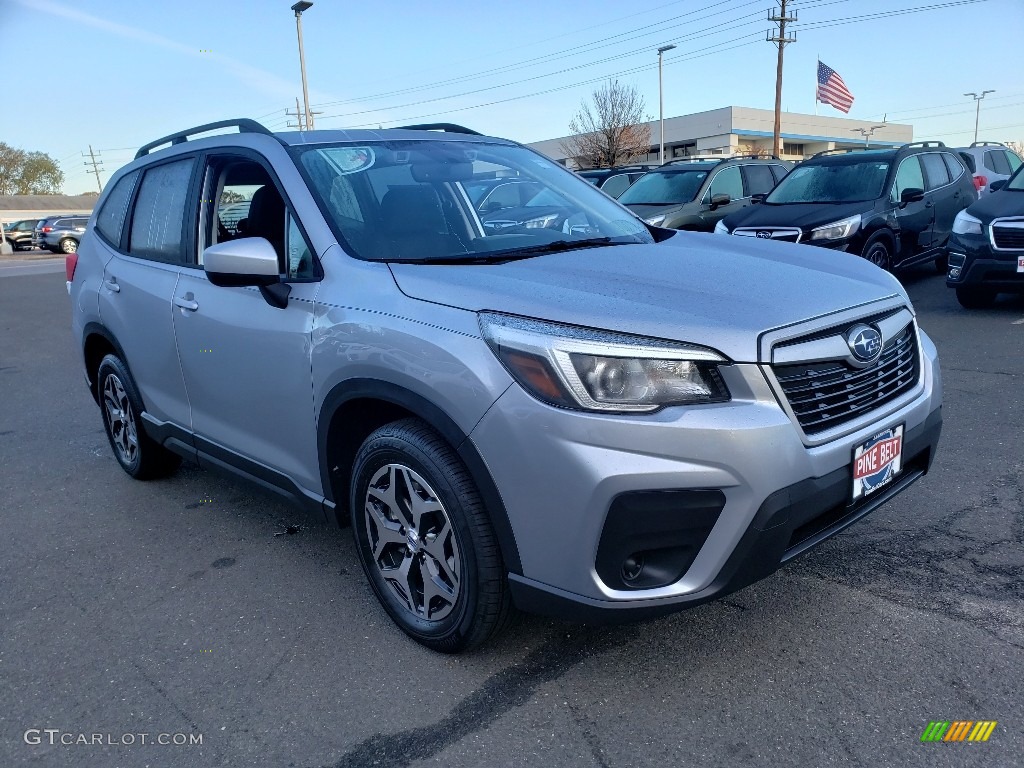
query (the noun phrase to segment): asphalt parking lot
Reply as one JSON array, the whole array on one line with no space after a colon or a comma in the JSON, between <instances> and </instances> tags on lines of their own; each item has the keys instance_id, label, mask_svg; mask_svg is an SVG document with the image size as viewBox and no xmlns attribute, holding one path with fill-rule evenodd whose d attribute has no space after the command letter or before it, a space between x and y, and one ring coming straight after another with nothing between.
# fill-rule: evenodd
<instances>
[{"instance_id":1,"label":"asphalt parking lot","mask_svg":"<svg viewBox=\"0 0 1024 768\"><path fill-rule=\"evenodd\" d=\"M461 658L439 656L410 641L390 623L364 582L348 531L309 525L301 514L251 487L191 467L154 484L132 481L116 464L85 386L70 331L62 261L17 267L9 260L0 271L0 766L158 767L227 766L691 766L1012 766L1024 755L1024 450L1024 300L1003 300L992 310L966 312L932 271L904 276L924 328L940 347L945 387L944 435L933 471L910 491L773 576L726 599L654 622L602 629L527 616L496 642ZM998 725L987 743L922 743L919 736L931 720L997 720ZM49 744L45 728L77 736L103 734L102 743ZM202 735L202 744L153 744L159 735Z\"/></svg>"}]
</instances>

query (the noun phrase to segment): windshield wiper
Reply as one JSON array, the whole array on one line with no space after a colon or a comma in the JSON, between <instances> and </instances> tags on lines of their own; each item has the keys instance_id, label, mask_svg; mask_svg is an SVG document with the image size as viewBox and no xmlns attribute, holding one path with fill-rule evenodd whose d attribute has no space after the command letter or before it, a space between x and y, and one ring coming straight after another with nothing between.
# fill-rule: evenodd
<instances>
[{"instance_id":1,"label":"windshield wiper","mask_svg":"<svg viewBox=\"0 0 1024 768\"><path fill-rule=\"evenodd\" d=\"M545 254L599 246L631 244L626 242L613 242L611 237L596 237L576 240L560 240L538 245L492 252L484 254L468 254L429 258L387 259L387 261L398 263L433 264L447 265L456 264L498 264Z\"/></svg>"}]
</instances>

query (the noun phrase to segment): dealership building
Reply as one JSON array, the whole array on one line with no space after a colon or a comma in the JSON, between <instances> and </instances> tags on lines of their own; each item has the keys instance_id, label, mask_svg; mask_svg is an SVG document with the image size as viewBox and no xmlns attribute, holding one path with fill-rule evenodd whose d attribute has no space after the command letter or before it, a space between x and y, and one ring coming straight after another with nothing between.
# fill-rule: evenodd
<instances>
[{"instance_id":1,"label":"dealership building","mask_svg":"<svg viewBox=\"0 0 1024 768\"><path fill-rule=\"evenodd\" d=\"M722 154L772 154L774 111L742 107L730 106L698 113L667 118L664 122L665 160L695 155ZM873 148L896 146L913 141L912 125L875 122L827 116L782 112L781 117L782 159L798 160L828 149L864 147L866 142ZM576 169L577 164L561 147L567 136L528 144L534 149L559 162ZM652 144L649 154L633 158L635 162L659 162L660 125L658 119L650 122ZM866 139L863 132L871 132Z\"/></svg>"}]
</instances>

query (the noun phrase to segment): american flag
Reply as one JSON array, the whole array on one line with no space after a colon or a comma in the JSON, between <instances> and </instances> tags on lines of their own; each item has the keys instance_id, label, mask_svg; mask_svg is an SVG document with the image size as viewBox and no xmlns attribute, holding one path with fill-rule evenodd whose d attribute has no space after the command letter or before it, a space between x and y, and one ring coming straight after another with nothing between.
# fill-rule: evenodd
<instances>
[{"instance_id":1,"label":"american flag","mask_svg":"<svg viewBox=\"0 0 1024 768\"><path fill-rule=\"evenodd\" d=\"M844 113L848 113L855 98L850 92L839 74L818 60L817 78L818 82L816 95L817 101L831 105Z\"/></svg>"}]
</instances>

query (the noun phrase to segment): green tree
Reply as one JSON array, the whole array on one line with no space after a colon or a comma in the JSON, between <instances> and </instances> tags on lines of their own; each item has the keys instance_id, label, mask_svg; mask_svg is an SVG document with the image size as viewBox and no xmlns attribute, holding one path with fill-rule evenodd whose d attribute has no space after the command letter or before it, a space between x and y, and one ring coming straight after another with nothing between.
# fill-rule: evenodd
<instances>
[{"instance_id":1,"label":"green tree","mask_svg":"<svg viewBox=\"0 0 1024 768\"><path fill-rule=\"evenodd\" d=\"M17 194L21 195L32 194L59 194L64 180L64 175L56 162L46 153L35 151L27 152L0 141L0 194L8 195Z\"/></svg>"}]
</instances>

